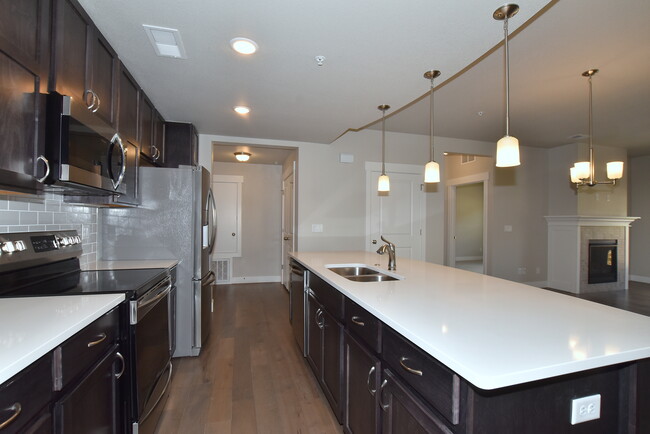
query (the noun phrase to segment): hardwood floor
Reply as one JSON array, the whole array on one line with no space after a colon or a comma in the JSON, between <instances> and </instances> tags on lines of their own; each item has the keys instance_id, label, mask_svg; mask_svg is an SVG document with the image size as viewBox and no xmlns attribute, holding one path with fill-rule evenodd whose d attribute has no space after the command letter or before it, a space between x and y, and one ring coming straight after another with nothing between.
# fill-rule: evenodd
<instances>
[{"instance_id":1,"label":"hardwood floor","mask_svg":"<svg viewBox=\"0 0 650 434\"><path fill-rule=\"evenodd\" d=\"M549 288L545 288L556 292L585 299L607 305L648 316L650 316L650 284L646 283L629 281L629 290L621 290L607 291L583 294L573 294Z\"/></svg>"},{"instance_id":2,"label":"hardwood floor","mask_svg":"<svg viewBox=\"0 0 650 434\"><path fill-rule=\"evenodd\" d=\"M170 386L171 391L157 429L157 433L234 433L238 434L261 433L320 433L324 434L341 433L342 429L336 420L312 373L297 347L288 318L289 295L280 284L261 284L217 285L215 291L215 309L211 334L199 357L174 359L175 372Z\"/></svg>"}]
</instances>

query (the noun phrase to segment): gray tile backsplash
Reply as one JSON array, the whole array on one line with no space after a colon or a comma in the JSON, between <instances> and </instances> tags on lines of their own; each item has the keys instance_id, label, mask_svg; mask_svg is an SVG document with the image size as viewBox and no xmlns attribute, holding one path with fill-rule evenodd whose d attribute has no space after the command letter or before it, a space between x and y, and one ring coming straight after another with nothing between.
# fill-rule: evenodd
<instances>
[{"instance_id":1,"label":"gray tile backsplash","mask_svg":"<svg viewBox=\"0 0 650 434\"><path fill-rule=\"evenodd\" d=\"M0 195L0 233L15 232L32 232L50 230L76 230L82 238L83 253L80 259L82 265L91 268L97 260L98 220L98 208L63 203L62 197L50 194L40 197L28 197L6 196Z\"/></svg>"}]
</instances>

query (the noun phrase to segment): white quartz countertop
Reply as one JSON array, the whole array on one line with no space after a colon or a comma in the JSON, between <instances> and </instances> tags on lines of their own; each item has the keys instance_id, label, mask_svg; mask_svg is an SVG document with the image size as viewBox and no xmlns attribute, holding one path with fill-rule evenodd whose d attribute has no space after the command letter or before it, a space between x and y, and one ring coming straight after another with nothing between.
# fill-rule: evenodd
<instances>
[{"instance_id":1,"label":"white quartz countertop","mask_svg":"<svg viewBox=\"0 0 650 434\"><path fill-rule=\"evenodd\" d=\"M637 314L527 285L444 266L397 257L397 271L387 273L403 276L403 280L379 282L353 282L329 270L326 266L333 264L381 264L382 271L387 272L387 258L370 252L295 252L291 256L409 340L472 384L483 389L494 389L591 369L650 357L650 317Z\"/></svg>"},{"instance_id":2,"label":"white quartz countertop","mask_svg":"<svg viewBox=\"0 0 650 434\"><path fill-rule=\"evenodd\" d=\"M179 260L102 260L95 263L89 264L82 268L86 270L107 270L130 269L172 268L178 264Z\"/></svg>"},{"instance_id":3,"label":"white quartz countertop","mask_svg":"<svg viewBox=\"0 0 650 434\"><path fill-rule=\"evenodd\" d=\"M124 301L124 294L97 294L95 295L79 295L44 297L0 298L0 384L9 379L107 312Z\"/></svg>"}]
</instances>

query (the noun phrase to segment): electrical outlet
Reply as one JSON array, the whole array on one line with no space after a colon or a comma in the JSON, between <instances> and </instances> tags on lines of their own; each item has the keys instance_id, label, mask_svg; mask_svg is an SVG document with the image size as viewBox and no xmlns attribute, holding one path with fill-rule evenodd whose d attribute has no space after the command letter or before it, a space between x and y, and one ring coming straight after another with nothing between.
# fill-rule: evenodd
<instances>
[{"instance_id":1,"label":"electrical outlet","mask_svg":"<svg viewBox=\"0 0 650 434\"><path fill-rule=\"evenodd\" d=\"M527 271L526 267L519 267L517 270L519 275L526 275Z\"/></svg>"},{"instance_id":2,"label":"electrical outlet","mask_svg":"<svg viewBox=\"0 0 650 434\"><path fill-rule=\"evenodd\" d=\"M581 398L572 399L571 424L573 425L591 420L600 419L600 413L601 395L597 394Z\"/></svg>"}]
</instances>

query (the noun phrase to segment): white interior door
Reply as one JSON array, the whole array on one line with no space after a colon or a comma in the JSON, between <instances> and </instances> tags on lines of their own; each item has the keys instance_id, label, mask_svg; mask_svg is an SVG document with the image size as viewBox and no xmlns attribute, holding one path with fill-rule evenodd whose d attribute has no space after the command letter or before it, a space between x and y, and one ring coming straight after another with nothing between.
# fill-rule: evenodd
<instances>
[{"instance_id":1,"label":"white interior door","mask_svg":"<svg viewBox=\"0 0 650 434\"><path fill-rule=\"evenodd\" d=\"M289 290L289 277L290 273L289 260L289 253L295 249L294 224L295 224L294 211L295 204L294 185L294 171L292 170L283 178L282 193L282 278L282 282L286 289Z\"/></svg>"},{"instance_id":2,"label":"white interior door","mask_svg":"<svg viewBox=\"0 0 650 434\"><path fill-rule=\"evenodd\" d=\"M387 170L390 180L390 192L386 195L377 193L377 180L381 172L377 169L367 170L367 187L366 191L367 209L367 251L376 251L383 242L379 239L381 235L396 245L397 256L420 260L424 260L425 199L422 189L422 169L418 167L400 165L402 172L390 171L391 166L387 164ZM417 171L417 173L405 173L406 170Z\"/></svg>"},{"instance_id":3,"label":"white interior door","mask_svg":"<svg viewBox=\"0 0 650 434\"><path fill-rule=\"evenodd\" d=\"M241 210L242 190L243 176L214 175L212 187L215 202L217 218L217 233L216 238L218 241L213 252L213 256L218 258L241 257Z\"/></svg>"}]
</instances>

